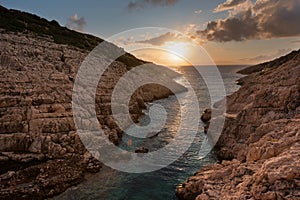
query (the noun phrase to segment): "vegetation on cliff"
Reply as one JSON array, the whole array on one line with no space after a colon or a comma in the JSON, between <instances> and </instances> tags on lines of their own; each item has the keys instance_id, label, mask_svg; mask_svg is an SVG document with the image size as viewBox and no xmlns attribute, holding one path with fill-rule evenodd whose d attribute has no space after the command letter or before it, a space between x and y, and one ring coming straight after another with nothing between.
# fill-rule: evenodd
<instances>
[{"instance_id":1,"label":"vegetation on cliff","mask_svg":"<svg viewBox=\"0 0 300 200\"><path fill-rule=\"evenodd\" d=\"M92 50L97 44L103 41L103 40L94 36L77 32L69 29L65 27L61 27L57 21L53 20L49 21L36 15L16 10L11 9L7 9L4 7L0 6L0 28L4 29L8 31L23 33L30 32L34 33L38 36L47 36L53 39L55 43L72 45L82 49Z\"/></svg>"},{"instance_id":2,"label":"vegetation on cliff","mask_svg":"<svg viewBox=\"0 0 300 200\"><path fill-rule=\"evenodd\" d=\"M91 50L96 47L100 43L104 40L89 34L82 33L60 26L58 22L54 20L49 21L36 15L25 12L20 11L6 8L0 5L0 29L7 31L19 33L32 33L38 36L44 37L52 39L55 43L60 44L64 44L69 45L85 50ZM122 62L128 66L133 67L145 63L145 62L135 57L132 54L126 53L116 60Z\"/></svg>"}]
</instances>

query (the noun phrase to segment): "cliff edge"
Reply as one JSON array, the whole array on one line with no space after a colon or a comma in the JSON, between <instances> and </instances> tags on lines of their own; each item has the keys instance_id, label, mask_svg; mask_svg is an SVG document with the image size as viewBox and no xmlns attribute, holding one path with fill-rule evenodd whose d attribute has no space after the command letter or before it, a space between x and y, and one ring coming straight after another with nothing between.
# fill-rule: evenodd
<instances>
[{"instance_id":1,"label":"cliff edge","mask_svg":"<svg viewBox=\"0 0 300 200\"><path fill-rule=\"evenodd\" d=\"M185 182L177 187L176 193L179 198L187 200L196 199L277 199L300 199L300 51L295 51L290 54L270 62L246 69L242 70L243 73L252 73L248 76L243 78L238 82L242 85L238 91L227 97L227 115L225 124L220 138L215 148L216 155L220 158L221 162L204 168L197 172Z\"/></svg>"},{"instance_id":2,"label":"cliff edge","mask_svg":"<svg viewBox=\"0 0 300 200\"><path fill-rule=\"evenodd\" d=\"M103 40L90 35L79 33L60 26L54 21L50 22L37 16L19 11L6 9L0 6L0 153L0 199L44 199L59 194L71 186L83 181L85 173L89 172L93 173L100 171L101 163L92 157L82 144L75 127L72 111L72 91L75 78L81 63L91 50ZM115 85L124 74L136 66L146 63L125 52L123 56L112 62L101 78L96 93L96 111L98 120L105 134L113 144L117 144L123 133L115 123L112 116L111 107L111 95ZM142 109L146 109L145 102L167 97L173 94L169 89L159 85L150 84L139 88L132 96L129 105L129 111L135 123L142 114ZM180 74L163 71L166 81L172 81L177 92L185 89L172 80ZM80 122L91 127L89 119L82 118ZM119 48L111 44L111 48Z\"/></svg>"}]
</instances>

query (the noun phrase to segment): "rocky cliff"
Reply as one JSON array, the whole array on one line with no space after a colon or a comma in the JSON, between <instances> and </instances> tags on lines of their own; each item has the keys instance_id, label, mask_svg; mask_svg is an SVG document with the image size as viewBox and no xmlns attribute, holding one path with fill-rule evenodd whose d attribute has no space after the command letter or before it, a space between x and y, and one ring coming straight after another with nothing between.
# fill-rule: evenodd
<instances>
[{"instance_id":1,"label":"rocky cliff","mask_svg":"<svg viewBox=\"0 0 300 200\"><path fill-rule=\"evenodd\" d=\"M300 50L296 51L293 51L290 53L286 55L280 57L274 60L266 62L256 65L248 67L239 71L238 73L245 74L249 74L262 71L268 69L268 68L272 68L274 69L280 66L291 59L293 59L296 55L300 53Z\"/></svg>"},{"instance_id":2,"label":"rocky cliff","mask_svg":"<svg viewBox=\"0 0 300 200\"><path fill-rule=\"evenodd\" d=\"M195 199L300 199L300 51L295 51L288 55L271 62L263 64L241 71L245 73L253 73L248 76L241 79L239 82L242 86L239 90L227 98L227 115L225 125L220 138L215 149L215 153L220 157L220 162L204 168L197 172L185 182L177 187L176 193L179 198L188 200Z\"/></svg>"},{"instance_id":3,"label":"rocky cliff","mask_svg":"<svg viewBox=\"0 0 300 200\"><path fill-rule=\"evenodd\" d=\"M92 48L102 41L101 39L72 31L62 27L57 24L27 13L1 8L0 33L0 175L0 199L41 199L58 194L67 188L82 181L86 172L96 172L100 170L102 164L93 158L89 152L84 148L76 131L72 116L72 92L74 80L81 63ZM110 99L114 86L122 75L134 67L146 63L127 53L111 64L99 81L95 100L97 116L103 130L111 142L117 144L123 133L115 123L111 115ZM129 107L132 119L136 122L145 107L145 102L169 96L173 93L165 87L151 84L140 88L132 95ZM167 81L172 81L177 74L163 72ZM184 88L174 83L179 92ZM83 119L81 123L90 123ZM67 36L66 40L62 39Z\"/></svg>"}]
</instances>

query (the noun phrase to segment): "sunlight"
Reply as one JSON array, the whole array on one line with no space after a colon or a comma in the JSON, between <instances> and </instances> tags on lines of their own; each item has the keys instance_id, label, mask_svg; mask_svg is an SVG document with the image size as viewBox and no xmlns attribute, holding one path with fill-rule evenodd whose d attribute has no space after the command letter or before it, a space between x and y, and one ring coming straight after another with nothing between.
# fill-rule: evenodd
<instances>
[{"instance_id":1,"label":"sunlight","mask_svg":"<svg viewBox=\"0 0 300 200\"><path fill-rule=\"evenodd\" d=\"M185 66L190 65L190 63L179 56L178 57L175 53L175 51L160 49L144 49L140 50L131 52L132 53L139 58L152 62L153 62L156 64L175 67L181 66Z\"/></svg>"},{"instance_id":2,"label":"sunlight","mask_svg":"<svg viewBox=\"0 0 300 200\"><path fill-rule=\"evenodd\" d=\"M182 42L169 42L164 45L164 49L168 50L168 59L170 63L170 64L175 65L186 65L187 61L185 60L186 58L189 54L190 53L189 44Z\"/></svg>"}]
</instances>

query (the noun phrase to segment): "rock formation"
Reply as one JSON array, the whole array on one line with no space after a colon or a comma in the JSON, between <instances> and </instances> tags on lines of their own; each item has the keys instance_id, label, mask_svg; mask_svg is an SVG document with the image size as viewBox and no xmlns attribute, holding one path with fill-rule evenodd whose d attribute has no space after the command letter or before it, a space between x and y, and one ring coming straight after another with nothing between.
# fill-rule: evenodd
<instances>
[{"instance_id":1,"label":"rock formation","mask_svg":"<svg viewBox=\"0 0 300 200\"><path fill-rule=\"evenodd\" d=\"M225 125L220 138L215 148L215 154L220 157L220 162L204 168L197 172L185 182L177 187L176 193L179 198L184 200L197 199L282 199L300 199L300 51L296 51L286 56L272 62L260 65L259 71L241 79L239 82L242 86L239 90L227 98L227 109ZM249 68L252 70L243 70L244 72L253 70L255 68Z\"/></svg>"},{"instance_id":2,"label":"rock formation","mask_svg":"<svg viewBox=\"0 0 300 200\"><path fill-rule=\"evenodd\" d=\"M82 144L74 126L71 101L73 85L78 68L93 46L102 39L82 34L60 27L57 23L49 22L36 16L11 10L1 7L0 52L0 164L0 199L43 199L60 193L69 187L82 181L86 172L96 172L100 170L102 164L92 157ZM112 143L117 144L122 135L122 131L115 123L111 115L111 96L114 86L122 75L134 67L146 63L129 54L125 54L112 63L101 78L98 86L95 100L97 116L103 130ZM144 102L166 97L172 94L170 90L162 86L153 84L141 87L133 94L129 106L132 119L136 121L146 107ZM179 74L166 74L166 79L170 81ZM62 37L66 31L69 40L58 40L58 36ZM25 21L30 30L24 30L22 25ZM174 83L178 92L184 88ZM23 16L23 21L18 21L19 14ZM79 45L72 45L79 38ZM82 123L89 123L89 120L82 119ZM6 25L5 20L11 22Z\"/></svg>"},{"instance_id":3,"label":"rock formation","mask_svg":"<svg viewBox=\"0 0 300 200\"><path fill-rule=\"evenodd\" d=\"M136 148L135 153L148 153L149 151L150 150L144 147L142 147L137 149Z\"/></svg>"},{"instance_id":4,"label":"rock formation","mask_svg":"<svg viewBox=\"0 0 300 200\"><path fill-rule=\"evenodd\" d=\"M238 72L238 73L245 74L249 74L262 71L267 69L269 68L273 68L273 69L278 67L291 59L293 59L298 53L299 55L300 50L296 51L293 51L287 55L283 56L280 57L272 61L267 62L256 65L249 67L246 68L239 71Z\"/></svg>"},{"instance_id":5,"label":"rock formation","mask_svg":"<svg viewBox=\"0 0 300 200\"><path fill-rule=\"evenodd\" d=\"M205 124L204 127L204 133L205 133L207 134L210 124L212 110L209 108L207 110L206 108L201 116L201 118L202 122L206 123Z\"/></svg>"},{"instance_id":6,"label":"rock formation","mask_svg":"<svg viewBox=\"0 0 300 200\"><path fill-rule=\"evenodd\" d=\"M209 122L211 119L211 111L212 113L211 109L205 109L201 117L201 120L205 123Z\"/></svg>"}]
</instances>

